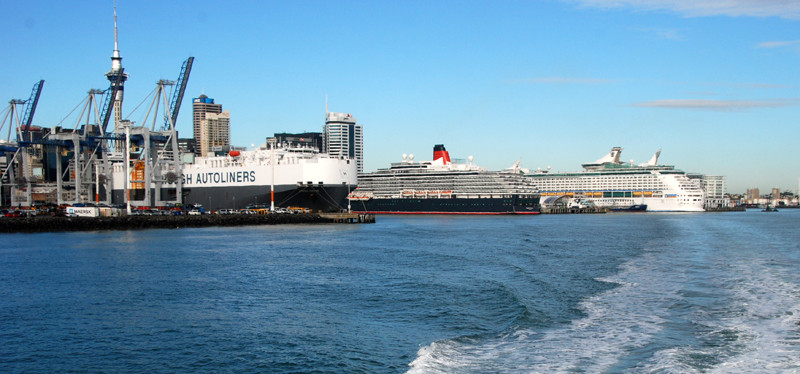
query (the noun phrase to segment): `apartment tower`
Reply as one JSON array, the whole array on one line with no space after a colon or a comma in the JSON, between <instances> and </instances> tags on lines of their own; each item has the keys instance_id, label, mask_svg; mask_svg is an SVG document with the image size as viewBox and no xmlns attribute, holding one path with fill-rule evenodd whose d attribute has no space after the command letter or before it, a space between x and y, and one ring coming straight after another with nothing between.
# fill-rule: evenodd
<instances>
[{"instance_id":1,"label":"apartment tower","mask_svg":"<svg viewBox=\"0 0 800 374\"><path fill-rule=\"evenodd\" d=\"M326 112L326 116L325 125L323 129L323 152L335 157L355 159L357 166L358 173L363 173L363 131L362 126L356 123L356 119L349 114L343 113Z\"/></svg>"},{"instance_id":2,"label":"apartment tower","mask_svg":"<svg viewBox=\"0 0 800 374\"><path fill-rule=\"evenodd\" d=\"M222 111L222 104L215 104L214 99L202 94L193 100L193 125L195 145L195 154L198 156L208 156L215 147L223 147L230 146L230 115L229 111Z\"/></svg>"}]
</instances>

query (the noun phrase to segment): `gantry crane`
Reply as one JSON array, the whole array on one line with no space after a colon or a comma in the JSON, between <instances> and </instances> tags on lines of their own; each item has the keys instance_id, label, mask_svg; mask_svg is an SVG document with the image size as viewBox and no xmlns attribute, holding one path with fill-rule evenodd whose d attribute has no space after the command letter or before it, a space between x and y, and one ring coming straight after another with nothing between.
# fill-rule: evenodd
<instances>
[{"instance_id":1,"label":"gantry crane","mask_svg":"<svg viewBox=\"0 0 800 374\"><path fill-rule=\"evenodd\" d=\"M172 110L171 117L171 121L173 125L177 122L178 115L189 77L193 63L194 57L189 57L183 64L176 84L175 91L174 91L170 102ZM165 129L170 127L169 123L165 123Z\"/></svg>"},{"instance_id":2,"label":"gantry crane","mask_svg":"<svg viewBox=\"0 0 800 374\"><path fill-rule=\"evenodd\" d=\"M0 142L0 161L5 157L0 184L3 194L2 204L30 206L34 203L30 192L35 189L55 192L57 204L92 201L110 203L130 202L138 206L161 205L172 202L182 202L182 163L177 144L176 122L193 63L194 57L189 57L183 64L177 81L160 80L150 109L141 126L134 126L132 121L116 118L113 130L109 129L112 114L117 108L114 103L120 95L126 76L121 66L108 75L110 86L106 91L90 90L88 98L74 129L64 129L59 126L38 132L31 126L44 81L37 82L29 100L13 100L6 118L11 117L9 128L9 140ZM31 161L42 162L55 157L55 177L33 176ZM144 168L144 173L124 172L124 180L115 181L114 174L132 166ZM165 119L163 131L156 131L156 118ZM143 189L141 196L133 197L131 187ZM28 103L20 119L17 106ZM168 101L166 87L175 85ZM94 96L104 94L101 107ZM158 116L159 106L163 106L163 116ZM148 120L152 110L152 130ZM121 196L111 191L124 191ZM12 129L16 132L13 139L10 133ZM96 121L90 120L93 112ZM2 189L3 181L8 185Z\"/></svg>"},{"instance_id":3,"label":"gantry crane","mask_svg":"<svg viewBox=\"0 0 800 374\"><path fill-rule=\"evenodd\" d=\"M0 157L3 161L0 165L0 190L5 201L6 192L2 187L4 181L11 184L9 195L11 205L31 205L31 156L34 150L27 147L29 143L34 140L30 130L32 122L44 82L42 79L34 85L29 100L11 100L9 108L8 139L0 148ZM16 105L27 104L23 113L22 118L18 118L16 112ZM16 142L13 142L10 133L11 129L15 130ZM0 201L0 205L5 205L4 201ZM3 124L7 123L4 118ZM19 120L16 124L14 119Z\"/></svg>"},{"instance_id":4,"label":"gantry crane","mask_svg":"<svg viewBox=\"0 0 800 374\"><path fill-rule=\"evenodd\" d=\"M30 126L32 123L33 118L38 102L44 82L44 80L40 80L39 82L34 85L31 95L27 102L28 103L21 122L21 132L24 134L30 131ZM24 138L19 140L25 140Z\"/></svg>"},{"instance_id":5,"label":"gantry crane","mask_svg":"<svg viewBox=\"0 0 800 374\"><path fill-rule=\"evenodd\" d=\"M178 146L176 123L183 96L186 88L194 57L189 57L183 64L177 81L159 80L152 102L146 114L141 126L134 126L128 121L124 124L127 138L132 145L126 148L136 150L127 159L134 162L133 172L127 171L126 176L131 179L125 184L130 187L130 193L125 194L131 205L138 206L164 205L168 203L182 203L182 162ZM175 86L171 99L168 101L166 86ZM156 130L158 118L164 118L165 122L161 131ZM159 109L163 104L163 117L159 116ZM148 127L150 117L152 121ZM126 168L131 169L129 163Z\"/></svg>"}]
</instances>

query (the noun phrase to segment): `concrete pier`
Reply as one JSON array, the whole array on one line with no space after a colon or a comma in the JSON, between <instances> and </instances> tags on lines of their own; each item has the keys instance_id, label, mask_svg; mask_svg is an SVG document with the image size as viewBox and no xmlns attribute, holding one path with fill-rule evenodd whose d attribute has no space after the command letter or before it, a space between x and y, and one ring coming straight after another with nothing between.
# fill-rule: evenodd
<instances>
[{"instance_id":1,"label":"concrete pier","mask_svg":"<svg viewBox=\"0 0 800 374\"><path fill-rule=\"evenodd\" d=\"M122 230L163 228L212 227L217 226L231 226L295 224L356 223L375 223L375 215L370 215L346 213L324 214L308 213L309 214L225 215L215 215L147 216L95 217L69 217L41 216L0 219L0 233L11 233L69 231Z\"/></svg>"},{"instance_id":2,"label":"concrete pier","mask_svg":"<svg viewBox=\"0 0 800 374\"><path fill-rule=\"evenodd\" d=\"M371 214L347 213L320 213L319 215L324 218L332 220L335 223L375 223L375 215Z\"/></svg>"},{"instance_id":3,"label":"concrete pier","mask_svg":"<svg viewBox=\"0 0 800 374\"><path fill-rule=\"evenodd\" d=\"M540 212L543 214L599 214L606 213L606 210L601 208L577 208L557 207L553 207L549 208L545 207L542 207Z\"/></svg>"}]
</instances>

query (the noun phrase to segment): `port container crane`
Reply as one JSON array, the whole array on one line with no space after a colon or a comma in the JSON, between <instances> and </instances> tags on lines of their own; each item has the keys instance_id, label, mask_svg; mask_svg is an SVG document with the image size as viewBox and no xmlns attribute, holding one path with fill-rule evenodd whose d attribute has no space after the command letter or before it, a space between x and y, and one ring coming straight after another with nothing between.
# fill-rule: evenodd
<instances>
[{"instance_id":1,"label":"port container crane","mask_svg":"<svg viewBox=\"0 0 800 374\"><path fill-rule=\"evenodd\" d=\"M194 57L189 57L183 64L177 81L176 82L176 87L171 99L170 104L172 112L170 117L173 125L177 122L178 115L189 77L193 63ZM165 124L164 128L170 128L169 121L169 117Z\"/></svg>"},{"instance_id":2,"label":"port container crane","mask_svg":"<svg viewBox=\"0 0 800 374\"><path fill-rule=\"evenodd\" d=\"M111 83L107 93L100 117L101 121L100 126L102 130L101 134L105 135L107 130L107 126L110 119L114 104L119 88L124 80L125 77L124 72L124 68L120 68L119 72L115 72L115 80Z\"/></svg>"},{"instance_id":3,"label":"port container crane","mask_svg":"<svg viewBox=\"0 0 800 374\"><path fill-rule=\"evenodd\" d=\"M4 166L0 180L0 185L2 185L2 178L14 183L11 192L12 197L10 201L12 205L17 202L14 196L14 190L18 187L25 187L25 199L28 207L31 201L30 190L31 175L29 154L34 151L31 146L34 139L30 132L32 122L44 82L44 80L40 80L33 87L30 98L26 101L18 100L11 100L11 112L12 118L9 124L9 132L13 126L15 114L15 106L19 104L27 104L22 117L18 123L16 134L17 144L6 144L1 150L4 157ZM13 151L13 156L9 156ZM11 141L9 133L9 141ZM17 166L15 170L15 162Z\"/></svg>"},{"instance_id":4,"label":"port container crane","mask_svg":"<svg viewBox=\"0 0 800 374\"><path fill-rule=\"evenodd\" d=\"M21 122L22 130L23 134L29 131L38 102L44 82L44 80L41 80L34 85L30 98L28 99L26 108Z\"/></svg>"}]
</instances>

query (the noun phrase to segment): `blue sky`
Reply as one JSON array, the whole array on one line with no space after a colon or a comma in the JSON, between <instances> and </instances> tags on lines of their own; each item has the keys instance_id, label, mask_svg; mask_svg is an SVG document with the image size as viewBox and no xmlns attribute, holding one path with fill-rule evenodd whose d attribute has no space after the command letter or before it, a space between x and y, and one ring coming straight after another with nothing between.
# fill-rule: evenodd
<instances>
[{"instance_id":1,"label":"blue sky","mask_svg":"<svg viewBox=\"0 0 800 374\"><path fill-rule=\"evenodd\" d=\"M189 56L196 57L177 127L183 137L191 137L191 99L205 93L231 112L233 145L260 144L275 132L322 131L326 95L330 111L351 113L365 128L365 170L371 171L399 160L403 153L414 153L419 161L431 158L433 144L444 143L454 159L474 156L475 163L492 169L503 169L521 158L523 167L578 171L581 163L598 159L614 146L624 146L623 159L643 162L662 147L661 162L689 171L728 177L729 191L735 194L751 187L797 190L800 173L800 149L797 145L800 112L800 2L773 0L694 0L396 1L184 1L118 0L119 46L128 78L123 115L137 122L143 119L145 109L132 110L148 97L158 79L176 79L182 62ZM77 117L70 113L92 88L106 89L113 42L113 1L6 1L0 2L4 46L0 60L0 94L6 99L27 99L36 81L46 79L34 123L41 126L74 126Z\"/></svg>"}]
</instances>

